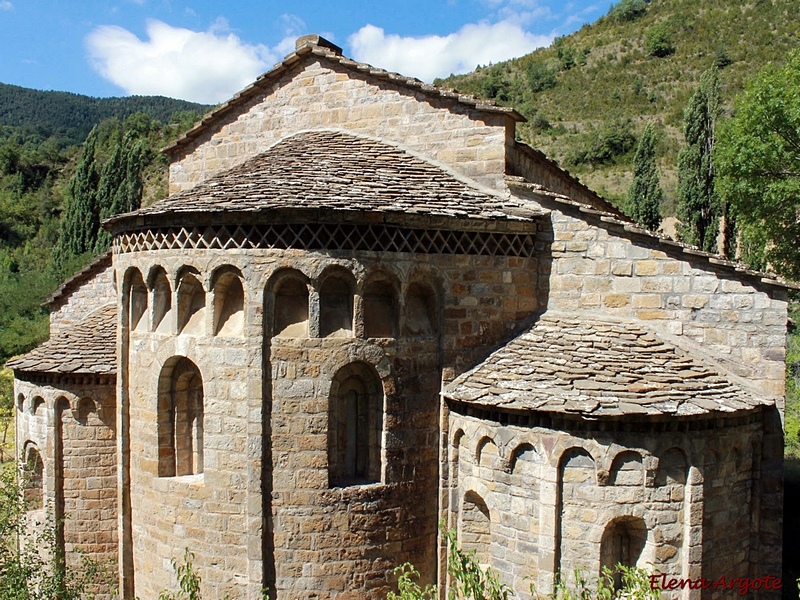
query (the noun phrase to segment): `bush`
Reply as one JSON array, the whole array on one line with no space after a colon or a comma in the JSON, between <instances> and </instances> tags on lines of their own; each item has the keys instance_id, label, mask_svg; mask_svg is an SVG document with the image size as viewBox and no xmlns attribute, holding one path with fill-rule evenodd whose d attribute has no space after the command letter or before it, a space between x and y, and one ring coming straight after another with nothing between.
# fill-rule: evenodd
<instances>
[{"instance_id":1,"label":"bush","mask_svg":"<svg viewBox=\"0 0 800 600\"><path fill-rule=\"evenodd\" d=\"M531 91L535 93L540 92L555 87L557 83L556 74L554 70L549 67L546 63L540 62L531 62L526 69L526 77Z\"/></svg>"},{"instance_id":2,"label":"bush","mask_svg":"<svg viewBox=\"0 0 800 600\"><path fill-rule=\"evenodd\" d=\"M675 52L675 47L672 38L672 34L668 26L664 22L651 27L645 32L644 43L645 49L648 55L659 58L669 56Z\"/></svg>"},{"instance_id":3,"label":"bush","mask_svg":"<svg viewBox=\"0 0 800 600\"><path fill-rule=\"evenodd\" d=\"M610 8L608 15L614 22L628 22L636 20L646 12L648 3L643 0L623 0Z\"/></svg>"}]
</instances>

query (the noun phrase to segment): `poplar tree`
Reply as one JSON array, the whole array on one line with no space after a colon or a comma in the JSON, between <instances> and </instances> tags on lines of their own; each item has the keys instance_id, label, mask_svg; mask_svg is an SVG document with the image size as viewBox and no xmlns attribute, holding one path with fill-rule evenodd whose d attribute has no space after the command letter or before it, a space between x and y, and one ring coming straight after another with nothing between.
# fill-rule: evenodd
<instances>
[{"instance_id":1,"label":"poplar tree","mask_svg":"<svg viewBox=\"0 0 800 600\"><path fill-rule=\"evenodd\" d=\"M716 122L720 112L717 68L712 68L701 76L699 88L690 99L689 104L684 113L684 134L686 145L679 153L678 162L678 186L677 215L679 220L678 233L680 240L708 251L715 251L721 211L720 201L715 191L714 178L715 174L712 158L714 150Z\"/></svg>"},{"instance_id":2,"label":"poplar tree","mask_svg":"<svg viewBox=\"0 0 800 600\"><path fill-rule=\"evenodd\" d=\"M653 231L657 230L661 221L661 216L659 211L663 196L656 165L655 146L655 130L652 123L648 123L644 130L635 150L633 179L628 196L629 214L636 222Z\"/></svg>"},{"instance_id":3,"label":"poplar tree","mask_svg":"<svg viewBox=\"0 0 800 600\"><path fill-rule=\"evenodd\" d=\"M54 262L56 269L60 271L71 257L77 256L93 250L95 246L99 227L99 213L96 196L99 179L95 159L95 151L97 139L96 127L87 137L80 155L75 173L70 180L65 210L61 221L59 241L54 249Z\"/></svg>"}]
</instances>

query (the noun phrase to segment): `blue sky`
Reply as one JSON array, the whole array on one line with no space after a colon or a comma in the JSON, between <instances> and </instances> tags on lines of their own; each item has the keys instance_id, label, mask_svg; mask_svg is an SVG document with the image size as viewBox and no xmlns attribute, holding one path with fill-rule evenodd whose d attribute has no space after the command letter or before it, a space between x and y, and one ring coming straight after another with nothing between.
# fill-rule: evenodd
<instances>
[{"instance_id":1,"label":"blue sky","mask_svg":"<svg viewBox=\"0 0 800 600\"><path fill-rule=\"evenodd\" d=\"M435 77L473 70L475 66L518 56L551 42L554 36L568 34L606 13L613 0L407 0L402 2L318 0L280 2L242 0L228 3L206 0L0 0L0 82L38 89L67 91L101 97L135 94L157 94L208 103L222 102L293 50L295 37L316 32L343 47L346 55L370 64L429 81Z\"/></svg>"}]
</instances>

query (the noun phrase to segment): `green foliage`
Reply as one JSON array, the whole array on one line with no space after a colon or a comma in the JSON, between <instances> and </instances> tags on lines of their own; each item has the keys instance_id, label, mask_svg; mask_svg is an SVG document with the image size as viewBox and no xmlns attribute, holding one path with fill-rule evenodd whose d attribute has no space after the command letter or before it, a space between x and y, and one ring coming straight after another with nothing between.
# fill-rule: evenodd
<instances>
[{"instance_id":1,"label":"green foliage","mask_svg":"<svg viewBox=\"0 0 800 600\"><path fill-rule=\"evenodd\" d=\"M675 47L671 29L667 24L662 22L652 26L645 32L644 39L644 46L648 55L655 57L662 58L670 55L675 52Z\"/></svg>"},{"instance_id":2,"label":"green foliage","mask_svg":"<svg viewBox=\"0 0 800 600\"><path fill-rule=\"evenodd\" d=\"M417 582L419 578L419 573L412 564L408 562L394 569L393 573L398 577L397 584L399 594L390 591L387 596L387 600L436 600L438 596L436 592L436 587L431 584L427 585L425 588L421 588Z\"/></svg>"},{"instance_id":3,"label":"green foliage","mask_svg":"<svg viewBox=\"0 0 800 600\"><path fill-rule=\"evenodd\" d=\"M610 7L608 14L609 18L616 22L630 22L635 20L644 15L647 9L647 2L644 0L622 0L617 4Z\"/></svg>"},{"instance_id":4,"label":"green foliage","mask_svg":"<svg viewBox=\"0 0 800 600\"><path fill-rule=\"evenodd\" d=\"M591 164L589 165L611 164L631 151L636 143L636 139L631 128L630 120L616 120L604 124L600 130L592 130L585 140L583 147L572 152L567 158L568 164L574 165Z\"/></svg>"},{"instance_id":5,"label":"green foliage","mask_svg":"<svg viewBox=\"0 0 800 600\"><path fill-rule=\"evenodd\" d=\"M16 465L9 463L0 468L0 600L73 600L94 598L91 591L103 577L103 572L98 564L84 557L80 568L68 569L64 566L64 557L57 540L57 524L48 523L43 527L31 525L32 514L28 510L16 478Z\"/></svg>"},{"instance_id":6,"label":"green foliage","mask_svg":"<svg viewBox=\"0 0 800 600\"><path fill-rule=\"evenodd\" d=\"M442 530L446 540L448 549L447 568L450 578L449 600L507 600L511 594L511 590L499 582L498 573L492 569L483 569L478 563L474 552L465 552L458 547L457 539L455 530Z\"/></svg>"},{"instance_id":7,"label":"green foliage","mask_svg":"<svg viewBox=\"0 0 800 600\"><path fill-rule=\"evenodd\" d=\"M177 574L180 590L176 594L168 591L162 591L159 595L159 600L201 600L202 598L200 587L201 581L201 577L195 570L193 565L194 555L186 547L182 564L178 564L176 560L172 558L172 565Z\"/></svg>"},{"instance_id":8,"label":"green foliage","mask_svg":"<svg viewBox=\"0 0 800 600\"><path fill-rule=\"evenodd\" d=\"M678 228L679 239L707 251L715 251L719 224L722 209L715 188L715 171L712 159L716 140L716 124L720 111L719 91L717 69L713 68L703 74L698 89L691 98L684 116L684 136L686 144L679 154L679 177L677 213L680 224Z\"/></svg>"},{"instance_id":9,"label":"green foliage","mask_svg":"<svg viewBox=\"0 0 800 600\"><path fill-rule=\"evenodd\" d=\"M648 123L643 132L636 149L634 160L633 181L629 190L628 201L628 213L636 222L653 231L657 230L662 220L659 211L663 198L663 194L660 184L656 163L655 130L652 123Z\"/></svg>"},{"instance_id":10,"label":"green foliage","mask_svg":"<svg viewBox=\"0 0 800 600\"><path fill-rule=\"evenodd\" d=\"M529 88L532 92L537 93L555 87L557 84L556 72L544 62L536 61L532 61L526 69L525 73Z\"/></svg>"},{"instance_id":11,"label":"green foliage","mask_svg":"<svg viewBox=\"0 0 800 600\"><path fill-rule=\"evenodd\" d=\"M800 225L797 216L800 210L800 51L794 51L782 67L770 65L749 85L745 93L737 99L735 116L721 125L715 160L719 170L718 189L722 197L730 206L747 246L741 257L751 265L762 268L767 264L778 273L795 280L800 279Z\"/></svg>"},{"instance_id":12,"label":"green foliage","mask_svg":"<svg viewBox=\"0 0 800 600\"><path fill-rule=\"evenodd\" d=\"M3 108L0 118L0 125L23 129L31 135L52 135L59 139L63 145L79 145L96 124L112 117L123 118L136 113L146 113L156 120L165 123L179 122L181 117L173 118L176 114L188 112L202 113L211 107L190 102L162 97L133 96L121 98L94 98L71 93L38 91L0 83L0 104Z\"/></svg>"},{"instance_id":13,"label":"green foliage","mask_svg":"<svg viewBox=\"0 0 800 600\"><path fill-rule=\"evenodd\" d=\"M579 569L573 573L573 582L569 586L562 578L558 576L554 591L545 597L550 600L657 600L660 596L660 590L651 588L648 574L644 569L617 564L614 569L604 566L601 571L600 577L590 581ZM531 595L538 600L544 599L541 595L537 594L535 588L531 584Z\"/></svg>"},{"instance_id":14,"label":"green foliage","mask_svg":"<svg viewBox=\"0 0 800 600\"><path fill-rule=\"evenodd\" d=\"M800 303L794 301L790 306L790 315L793 325L789 330L787 337L786 360L786 398L785 421L785 454L796 459L800 459L800 331L797 326L800 316Z\"/></svg>"}]
</instances>

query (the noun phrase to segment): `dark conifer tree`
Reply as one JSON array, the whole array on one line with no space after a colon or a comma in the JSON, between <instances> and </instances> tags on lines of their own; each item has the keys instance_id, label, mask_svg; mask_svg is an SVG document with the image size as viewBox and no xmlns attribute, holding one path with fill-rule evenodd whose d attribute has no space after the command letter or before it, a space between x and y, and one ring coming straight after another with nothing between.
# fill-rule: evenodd
<instances>
[{"instance_id":1,"label":"dark conifer tree","mask_svg":"<svg viewBox=\"0 0 800 600\"><path fill-rule=\"evenodd\" d=\"M701 76L700 86L692 97L684 114L684 134L686 145L680 152L678 159L679 178L677 208L677 216L680 221L678 232L680 240L699 247L706 251L715 251L719 227L719 220L721 209L719 200L715 190L713 156L715 141L716 122L720 112L717 69L713 68Z\"/></svg>"},{"instance_id":2,"label":"dark conifer tree","mask_svg":"<svg viewBox=\"0 0 800 600\"><path fill-rule=\"evenodd\" d=\"M656 165L655 144L655 130L652 123L648 123L645 128L639 141L634 155L634 174L633 181L629 190L628 203L630 216L638 223L653 231L657 230L661 222L660 207L663 195Z\"/></svg>"}]
</instances>

